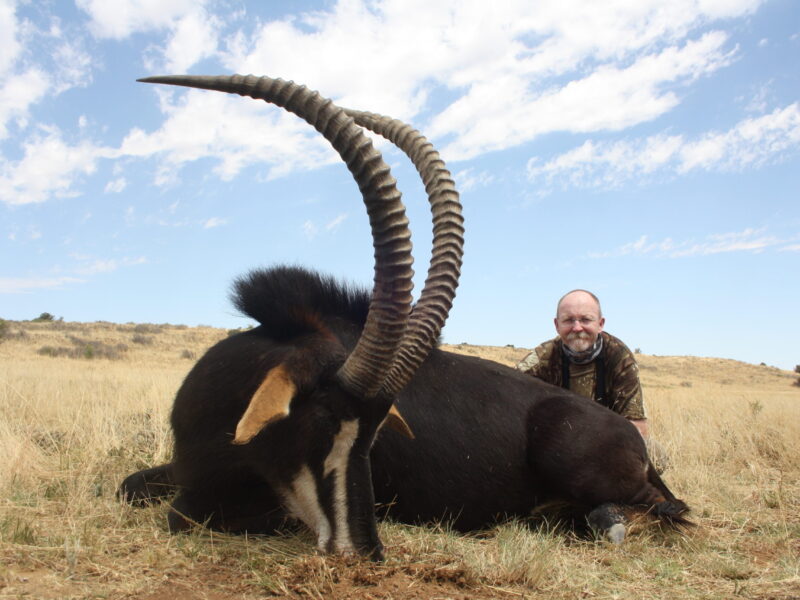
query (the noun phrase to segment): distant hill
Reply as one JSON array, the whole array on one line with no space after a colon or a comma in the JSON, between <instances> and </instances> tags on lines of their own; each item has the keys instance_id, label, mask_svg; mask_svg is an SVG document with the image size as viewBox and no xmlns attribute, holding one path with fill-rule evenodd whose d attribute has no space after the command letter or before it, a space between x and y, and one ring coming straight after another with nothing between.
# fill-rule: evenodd
<instances>
[{"instance_id":1,"label":"distant hill","mask_svg":"<svg viewBox=\"0 0 800 600\"><path fill-rule=\"evenodd\" d=\"M209 347L230 334L229 330L204 326L193 327L167 324L120 324L105 322L84 323L56 321L7 321L0 347L0 359L31 359L41 357L129 361L159 365L167 363L185 363L187 368ZM755 388L762 392L791 390L798 376L794 373L769 366L751 364L728 359L681 356L657 356L637 353L644 388L653 390L696 387ZM486 346L463 344L443 344L442 349L457 353L478 356L512 367L531 350L512 346Z\"/></svg>"}]
</instances>

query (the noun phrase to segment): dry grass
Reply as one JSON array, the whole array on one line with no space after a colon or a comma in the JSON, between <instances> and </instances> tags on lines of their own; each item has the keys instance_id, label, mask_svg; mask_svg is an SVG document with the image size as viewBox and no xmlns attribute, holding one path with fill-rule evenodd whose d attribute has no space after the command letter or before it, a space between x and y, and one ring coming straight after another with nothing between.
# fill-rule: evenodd
<instances>
[{"instance_id":1,"label":"dry grass","mask_svg":"<svg viewBox=\"0 0 800 600\"><path fill-rule=\"evenodd\" d=\"M669 450L674 464L667 476L670 486L693 506L698 527L684 535L643 525L619 548L584 540L562 530L512 522L475 536L456 535L445 527L416 528L387 522L380 526L388 557L380 566L349 558L319 556L305 533L265 538L232 537L201 531L174 537L166 533L163 506L139 511L117 503L113 492L128 472L168 459L170 448L167 416L174 392L193 362L183 356L200 356L206 347L227 335L227 331L179 326L8 322L0 352L0 598L137 598L154 600L259 598L272 595L323 598L544 598L800 598L800 389L792 384L796 376L781 370L718 359L639 356L653 433ZM74 338L110 347L127 346L118 358L38 354L40 347L72 347ZM524 349L457 346L448 348L511 364L525 354Z\"/></svg>"}]
</instances>

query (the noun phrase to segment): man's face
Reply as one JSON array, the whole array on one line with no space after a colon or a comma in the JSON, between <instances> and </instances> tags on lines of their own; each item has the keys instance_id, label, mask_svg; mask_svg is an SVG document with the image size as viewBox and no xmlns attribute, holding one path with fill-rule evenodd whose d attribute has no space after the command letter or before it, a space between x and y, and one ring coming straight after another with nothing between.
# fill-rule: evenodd
<instances>
[{"instance_id":1,"label":"man's face","mask_svg":"<svg viewBox=\"0 0 800 600\"><path fill-rule=\"evenodd\" d=\"M556 317L554 321L557 332L563 342L572 350L576 352L582 352L588 349L594 344L604 325L605 319L601 317L598 304L588 293L578 291L568 294L559 304Z\"/></svg>"}]
</instances>

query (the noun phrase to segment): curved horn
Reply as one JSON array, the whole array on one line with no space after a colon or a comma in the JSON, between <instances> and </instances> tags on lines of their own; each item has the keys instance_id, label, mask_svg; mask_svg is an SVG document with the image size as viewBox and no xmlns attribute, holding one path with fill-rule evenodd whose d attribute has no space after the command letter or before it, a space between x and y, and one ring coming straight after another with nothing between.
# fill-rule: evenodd
<instances>
[{"instance_id":1,"label":"curved horn","mask_svg":"<svg viewBox=\"0 0 800 600\"><path fill-rule=\"evenodd\" d=\"M404 387L435 344L449 313L458 283L462 261L464 228L459 197L450 173L432 144L418 131L401 121L385 116L367 112L344 109L360 125L369 129L391 141L409 156L421 177L428 195L433 219L433 237L431 261L424 289L412 312L407 329L382 389L383 394L394 395Z\"/></svg>"},{"instance_id":2,"label":"curved horn","mask_svg":"<svg viewBox=\"0 0 800 600\"><path fill-rule=\"evenodd\" d=\"M379 392L406 325L411 305L412 265L410 234L404 207L389 168L363 132L343 110L317 93L295 83L267 77L243 76L197 76L184 75L151 77L138 80L150 83L160 83L215 90L261 99L286 109L307 121L329 141L343 159L359 186L366 206L372 231L375 260L374 288L366 324L357 345L337 374L343 386L353 394L363 397L375 397Z\"/></svg>"}]
</instances>

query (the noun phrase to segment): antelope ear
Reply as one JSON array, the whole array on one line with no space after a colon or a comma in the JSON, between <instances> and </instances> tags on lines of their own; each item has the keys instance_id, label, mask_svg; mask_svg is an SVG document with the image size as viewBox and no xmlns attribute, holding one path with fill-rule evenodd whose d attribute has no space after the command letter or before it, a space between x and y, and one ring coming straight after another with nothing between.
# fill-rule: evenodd
<instances>
[{"instance_id":1,"label":"antelope ear","mask_svg":"<svg viewBox=\"0 0 800 600\"><path fill-rule=\"evenodd\" d=\"M410 439L414 439L415 436L407 423L400 413L395 404L393 403L384 421L383 425L387 426L392 429Z\"/></svg>"},{"instance_id":2,"label":"antelope ear","mask_svg":"<svg viewBox=\"0 0 800 600\"><path fill-rule=\"evenodd\" d=\"M266 426L289 415L289 405L296 392L296 387L284 365L280 364L268 372L264 380L254 394L246 410L237 425L233 443L239 445L246 444Z\"/></svg>"}]
</instances>

